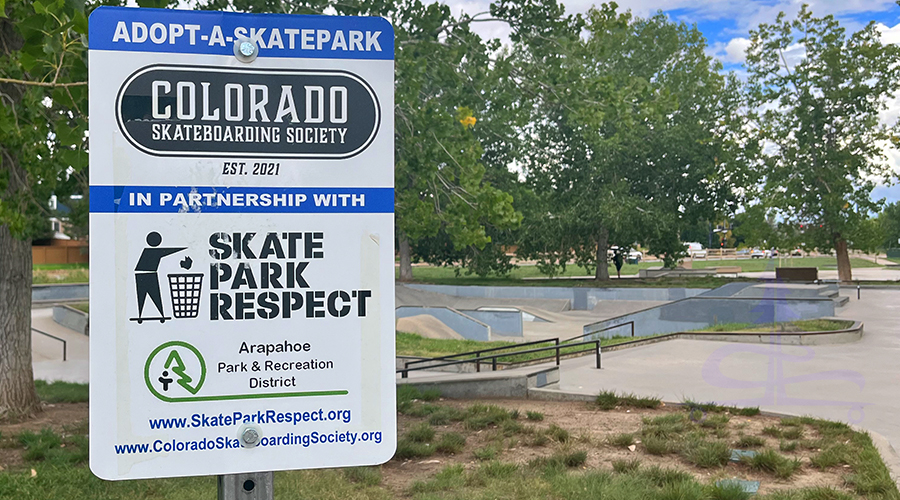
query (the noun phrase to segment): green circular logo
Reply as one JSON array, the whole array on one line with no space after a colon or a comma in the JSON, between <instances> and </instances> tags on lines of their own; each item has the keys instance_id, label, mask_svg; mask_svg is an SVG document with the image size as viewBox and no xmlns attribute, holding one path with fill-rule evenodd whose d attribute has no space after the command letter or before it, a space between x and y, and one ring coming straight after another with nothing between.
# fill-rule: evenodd
<instances>
[{"instance_id":1,"label":"green circular logo","mask_svg":"<svg viewBox=\"0 0 900 500\"><path fill-rule=\"evenodd\" d=\"M189 343L181 341L170 341L159 346L152 351L145 364L144 375L146 385L152 394L162 401L171 402L190 400L197 394L205 381L206 373L206 365L203 357L197 349Z\"/></svg>"}]
</instances>

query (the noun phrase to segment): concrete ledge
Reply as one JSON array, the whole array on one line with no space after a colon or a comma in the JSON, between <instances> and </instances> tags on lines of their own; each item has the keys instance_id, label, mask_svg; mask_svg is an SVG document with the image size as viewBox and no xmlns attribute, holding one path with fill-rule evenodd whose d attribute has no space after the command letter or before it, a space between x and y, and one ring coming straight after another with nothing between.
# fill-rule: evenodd
<instances>
[{"instance_id":1,"label":"concrete ledge","mask_svg":"<svg viewBox=\"0 0 900 500\"><path fill-rule=\"evenodd\" d=\"M81 311L66 305L55 305L52 310L53 320L60 325L85 335L89 335L89 315Z\"/></svg>"},{"instance_id":2,"label":"concrete ledge","mask_svg":"<svg viewBox=\"0 0 900 500\"><path fill-rule=\"evenodd\" d=\"M622 349L641 346L669 340L680 339L769 344L777 343L784 345L823 345L848 343L857 341L862 338L864 330L864 322L855 321L850 327L842 330L787 333L758 333L736 332L679 332L667 334L645 339L640 339L602 348L602 352L610 352ZM844 318L827 317L823 319L848 321Z\"/></svg>"},{"instance_id":3,"label":"concrete ledge","mask_svg":"<svg viewBox=\"0 0 900 500\"><path fill-rule=\"evenodd\" d=\"M32 285L32 302L35 304L41 304L79 301L81 302L89 300L89 284L85 283L77 283L73 284L54 284Z\"/></svg>"},{"instance_id":4,"label":"concrete ledge","mask_svg":"<svg viewBox=\"0 0 900 500\"><path fill-rule=\"evenodd\" d=\"M445 397L458 399L527 398L530 390L559 382L559 368L554 366L532 372L523 372L512 374L499 371L477 377L466 379L456 379L425 381L418 381L414 379L397 379L398 385L403 384L410 385L422 390L437 390Z\"/></svg>"}]
</instances>

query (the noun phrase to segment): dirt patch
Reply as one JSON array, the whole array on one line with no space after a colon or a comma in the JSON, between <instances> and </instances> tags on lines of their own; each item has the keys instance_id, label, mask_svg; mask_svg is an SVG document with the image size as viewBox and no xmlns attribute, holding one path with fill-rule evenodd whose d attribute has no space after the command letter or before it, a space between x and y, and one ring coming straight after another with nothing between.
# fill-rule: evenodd
<instances>
[{"instance_id":1,"label":"dirt patch","mask_svg":"<svg viewBox=\"0 0 900 500\"><path fill-rule=\"evenodd\" d=\"M841 466L823 470L812 467L809 458L820 451L799 446L794 451L778 453L801 460L802 466L789 480L781 480L769 474L754 471L744 464L730 463L723 467L705 469L694 466L677 454L658 456L647 453L639 439L644 417L652 418L673 413L686 414L685 409L665 406L653 410L620 408L612 411L601 411L588 403L515 400L485 400L473 401L441 400L429 404L465 410L474 404L493 405L509 410L518 410L521 429L504 435L501 429L493 426L480 430L470 430L461 422L433 426L436 432L435 443L443 433L454 432L466 437L465 449L455 454L436 453L428 457L408 460L394 459L382 466L382 485L398 497L407 497L411 485L418 481L427 481L447 465L462 464L465 469L475 469L483 462L476 457L476 451L490 446L497 448L496 460L524 465L539 457L547 457L559 452L581 450L587 452L587 459L580 470L612 470L614 461L639 459L643 468L655 465L689 472L703 483L722 478L737 478L761 481L760 493L814 486L826 486L849 492L842 477L850 470ZM45 411L33 419L24 422L0 424L0 467L7 469L27 468L21 457L23 451L16 437L21 433L49 428L60 434L87 433L88 405L84 403L45 405ZM695 416L695 427L710 433L710 439L724 440L734 447L734 442L743 434L763 438L766 448L777 450L782 439L765 435L762 430L768 427L784 429L779 418L758 415L750 417L727 415L731 418L714 437L712 430L697 424L702 419L725 414ZM537 444L535 438L553 424L569 432L569 440L564 443L552 440ZM609 444L609 437L623 433L634 434L636 441L634 450ZM402 436L413 426L428 421L428 417L411 417L400 414L398 434ZM814 440L822 437L811 426L799 426L804 430L801 439ZM540 412L544 419L539 421L526 419L526 412Z\"/></svg>"}]
</instances>

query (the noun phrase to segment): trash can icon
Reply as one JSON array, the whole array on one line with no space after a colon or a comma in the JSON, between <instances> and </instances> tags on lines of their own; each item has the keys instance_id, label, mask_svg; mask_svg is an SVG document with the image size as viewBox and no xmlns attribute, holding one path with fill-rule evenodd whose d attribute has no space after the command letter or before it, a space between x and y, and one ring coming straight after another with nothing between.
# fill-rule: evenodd
<instances>
[{"instance_id":1,"label":"trash can icon","mask_svg":"<svg viewBox=\"0 0 900 500\"><path fill-rule=\"evenodd\" d=\"M194 318L198 316L202 289L203 273L193 273L189 274L168 274L173 310L173 316L176 318Z\"/></svg>"}]
</instances>

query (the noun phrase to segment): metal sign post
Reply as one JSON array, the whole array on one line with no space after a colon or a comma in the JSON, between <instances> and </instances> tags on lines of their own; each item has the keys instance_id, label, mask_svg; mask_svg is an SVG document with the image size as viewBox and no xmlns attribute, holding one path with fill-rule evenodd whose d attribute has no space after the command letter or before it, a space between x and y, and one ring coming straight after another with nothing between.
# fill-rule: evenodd
<instances>
[{"instance_id":1,"label":"metal sign post","mask_svg":"<svg viewBox=\"0 0 900 500\"><path fill-rule=\"evenodd\" d=\"M220 475L217 480L218 490L217 500L273 500L273 472L261 472L259 473L238 474L230 475Z\"/></svg>"},{"instance_id":2,"label":"metal sign post","mask_svg":"<svg viewBox=\"0 0 900 500\"><path fill-rule=\"evenodd\" d=\"M207 475L219 475L219 499L272 499L272 471L370 465L387 462L396 448L394 350L393 29L383 18L279 15L100 7L90 17L90 189L92 334L91 339L91 471L108 480Z\"/></svg>"}]
</instances>

